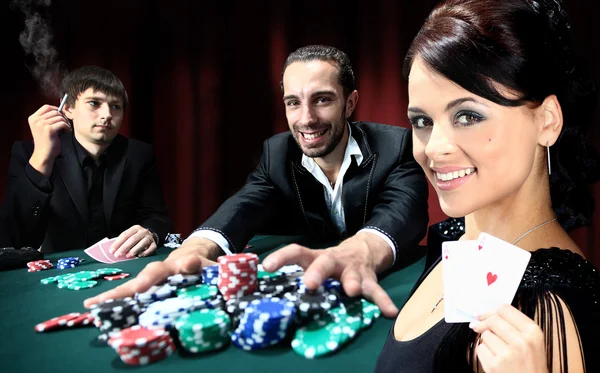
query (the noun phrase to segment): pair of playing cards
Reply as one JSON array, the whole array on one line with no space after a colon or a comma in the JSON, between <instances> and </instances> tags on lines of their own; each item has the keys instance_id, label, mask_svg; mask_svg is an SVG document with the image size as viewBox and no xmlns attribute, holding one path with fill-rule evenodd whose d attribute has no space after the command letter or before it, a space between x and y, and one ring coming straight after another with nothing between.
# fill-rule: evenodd
<instances>
[{"instance_id":1,"label":"pair of playing cards","mask_svg":"<svg viewBox=\"0 0 600 373\"><path fill-rule=\"evenodd\" d=\"M112 244L117 238L109 239L105 237L105 238L101 240L95 244L84 250L85 253L97 261L104 263L112 263L136 259L136 257L131 258L123 257L117 258L110 252L110 248Z\"/></svg>"},{"instance_id":2,"label":"pair of playing cards","mask_svg":"<svg viewBox=\"0 0 600 373\"><path fill-rule=\"evenodd\" d=\"M481 233L477 240L453 241L442 243L442 260L445 318L446 323L472 322L476 320L476 316L493 310L504 304L511 304L531 257L531 253L486 233Z\"/></svg>"}]
</instances>

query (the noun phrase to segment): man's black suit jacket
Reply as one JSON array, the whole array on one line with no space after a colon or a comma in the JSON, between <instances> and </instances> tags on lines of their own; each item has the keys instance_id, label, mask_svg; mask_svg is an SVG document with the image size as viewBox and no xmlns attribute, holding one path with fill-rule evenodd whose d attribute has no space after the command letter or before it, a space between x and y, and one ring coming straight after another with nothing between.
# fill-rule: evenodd
<instances>
[{"instance_id":1,"label":"man's black suit jacket","mask_svg":"<svg viewBox=\"0 0 600 373\"><path fill-rule=\"evenodd\" d=\"M9 163L7 195L2 207L2 213L5 223L1 246L10 246L17 247L28 246L36 248L42 247L42 252L53 252L84 248L92 244L86 240L88 215L87 190L85 184L85 175L77 156L72 134L62 134L61 139L61 154L56 158L50 181L50 190L39 189L26 174L26 169L33 150L33 141L20 141L13 144ZM171 228L171 223L163 197L158 175L156 160L151 145L117 135L106 153L106 166L103 189L103 200L106 226L110 237L115 237L133 225L138 224L157 233L159 237L159 246Z\"/></svg>"},{"instance_id":2,"label":"man's black suit jacket","mask_svg":"<svg viewBox=\"0 0 600 373\"><path fill-rule=\"evenodd\" d=\"M428 222L428 185L422 169L413 158L411 132L404 128L374 123L358 122L350 123L353 136L359 145L363 158L359 166L354 158L343 179L342 200L347 231L343 236L339 234L330 218L324 196L323 185L301 165L302 153L290 132L278 134L265 141L263 145L263 152L259 165L249 176L246 184L233 196L222 204L218 210L196 230L208 229L221 233L228 241L232 251L242 251L246 242L256 233L283 234L300 234L322 239L342 239L352 235L362 228L373 228L386 235L396 246L397 254L401 255L404 249L415 246L425 235Z\"/></svg>"}]
</instances>

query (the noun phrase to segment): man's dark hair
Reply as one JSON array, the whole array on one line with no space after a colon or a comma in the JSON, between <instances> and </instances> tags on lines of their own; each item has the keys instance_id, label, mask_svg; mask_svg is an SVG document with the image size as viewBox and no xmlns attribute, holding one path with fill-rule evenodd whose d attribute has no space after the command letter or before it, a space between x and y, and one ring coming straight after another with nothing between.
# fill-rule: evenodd
<instances>
[{"instance_id":1,"label":"man's dark hair","mask_svg":"<svg viewBox=\"0 0 600 373\"><path fill-rule=\"evenodd\" d=\"M65 93L69 95L67 102L70 106L74 106L76 100L79 95L90 88L103 93L109 96L113 96L122 99L123 103L123 110L128 106L128 98L127 93L123 84L113 73L105 69L95 66L85 66L72 71L66 75L62 81L60 94L61 100Z\"/></svg>"},{"instance_id":2,"label":"man's dark hair","mask_svg":"<svg viewBox=\"0 0 600 373\"><path fill-rule=\"evenodd\" d=\"M331 62L335 63L338 69L338 82L342 85L345 97L355 90L355 79L354 74L350 60L346 54L335 47L322 45L311 45L302 47L291 53L287 58L283 66L282 73L282 78L280 84L283 92L283 75L288 66L295 62L307 62L317 60Z\"/></svg>"}]
</instances>

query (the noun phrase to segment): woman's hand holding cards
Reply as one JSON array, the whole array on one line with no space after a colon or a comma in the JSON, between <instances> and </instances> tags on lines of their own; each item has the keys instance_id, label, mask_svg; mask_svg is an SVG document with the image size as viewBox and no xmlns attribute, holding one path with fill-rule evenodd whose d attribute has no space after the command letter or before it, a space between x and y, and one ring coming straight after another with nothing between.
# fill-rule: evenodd
<instances>
[{"instance_id":1,"label":"woman's hand holding cards","mask_svg":"<svg viewBox=\"0 0 600 373\"><path fill-rule=\"evenodd\" d=\"M479 321L470 323L471 329L480 334L479 343L475 351L480 365L486 373L503 372L517 372L521 371L535 373L548 372L546 356L545 338L542 330L536 322L511 305L503 305L494 312L487 313L478 317Z\"/></svg>"}]
</instances>

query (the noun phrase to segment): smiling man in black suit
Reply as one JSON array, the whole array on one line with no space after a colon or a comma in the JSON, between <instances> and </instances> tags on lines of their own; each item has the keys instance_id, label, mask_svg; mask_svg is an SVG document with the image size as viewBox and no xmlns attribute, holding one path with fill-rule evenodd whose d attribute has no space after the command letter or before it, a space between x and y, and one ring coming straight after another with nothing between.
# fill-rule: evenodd
<instances>
[{"instance_id":1,"label":"smiling man in black suit","mask_svg":"<svg viewBox=\"0 0 600 373\"><path fill-rule=\"evenodd\" d=\"M359 97L351 64L345 53L333 47L318 45L303 47L290 54L284 65L281 85L288 124L290 131L276 135L265 141L260 162L240 191L230 198L177 249L163 262L150 263L135 279L85 302L86 306L106 299L132 295L164 281L169 275L177 273L201 273L201 266L211 264L218 256L243 251L245 243L256 233L285 234L299 234L318 239L342 242L324 250L316 250L292 244L267 258L263 263L266 269L272 271L284 264L295 263L311 268L304 277L307 287L316 288L324 279L322 273L332 273L341 280L347 293L353 296L361 293L376 302L386 316L393 316L399 311L377 282L377 275L403 260L425 235L428 219L428 186L423 171L413 158L411 132L405 128L375 123L349 121Z\"/></svg>"},{"instance_id":2,"label":"smiling man in black suit","mask_svg":"<svg viewBox=\"0 0 600 373\"><path fill-rule=\"evenodd\" d=\"M121 81L110 71L94 66L86 66L70 72L62 81L61 94L67 94L67 100L60 112L56 106L44 105L28 118L34 141L20 141L13 144L9 165L7 195L1 211L10 223L6 230L4 246L31 246L45 252L53 252L85 248L105 237L118 237L111 250L118 256L146 256L155 251L162 243L171 226L159 181L156 162L151 145L127 138L118 134L128 102L127 93Z\"/></svg>"}]
</instances>

